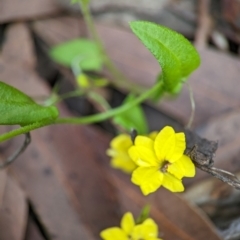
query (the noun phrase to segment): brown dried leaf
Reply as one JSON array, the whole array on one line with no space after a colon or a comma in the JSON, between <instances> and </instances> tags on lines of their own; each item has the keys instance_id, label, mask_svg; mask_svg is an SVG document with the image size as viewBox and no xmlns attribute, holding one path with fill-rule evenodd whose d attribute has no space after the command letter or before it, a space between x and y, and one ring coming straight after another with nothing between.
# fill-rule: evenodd
<instances>
[{"instance_id":1,"label":"brown dried leaf","mask_svg":"<svg viewBox=\"0 0 240 240\"><path fill-rule=\"evenodd\" d=\"M27 220L27 215L28 211L26 198L24 193L10 177L8 177L1 206L0 209L0 239L3 240L23 240L26 228Z\"/></svg>"}]
</instances>

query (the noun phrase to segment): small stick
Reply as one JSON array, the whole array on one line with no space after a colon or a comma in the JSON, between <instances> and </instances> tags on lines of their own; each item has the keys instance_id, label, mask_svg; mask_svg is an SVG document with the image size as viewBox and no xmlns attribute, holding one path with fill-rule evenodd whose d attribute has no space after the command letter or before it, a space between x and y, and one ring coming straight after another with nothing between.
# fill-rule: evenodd
<instances>
[{"instance_id":1,"label":"small stick","mask_svg":"<svg viewBox=\"0 0 240 240\"><path fill-rule=\"evenodd\" d=\"M22 145L16 152L6 159L6 161L5 161L1 164L0 165L0 169L4 168L16 160L19 155L23 152L24 152L28 145L30 144L31 140L31 136L29 132L27 133L25 133L25 139Z\"/></svg>"},{"instance_id":2,"label":"small stick","mask_svg":"<svg viewBox=\"0 0 240 240\"><path fill-rule=\"evenodd\" d=\"M224 182L239 190L240 190L240 182L238 178L232 173L224 170L213 167L214 162L213 159L210 159L202 158L203 155L199 153L197 149L199 147L195 144L193 147L187 154L191 159L195 165L197 167L203 171L204 171Z\"/></svg>"},{"instance_id":3,"label":"small stick","mask_svg":"<svg viewBox=\"0 0 240 240\"><path fill-rule=\"evenodd\" d=\"M195 166L204 171L224 182L237 189L240 190L240 182L235 175L231 173L224 170L212 167L213 168L201 165L198 163L194 162Z\"/></svg>"}]
</instances>

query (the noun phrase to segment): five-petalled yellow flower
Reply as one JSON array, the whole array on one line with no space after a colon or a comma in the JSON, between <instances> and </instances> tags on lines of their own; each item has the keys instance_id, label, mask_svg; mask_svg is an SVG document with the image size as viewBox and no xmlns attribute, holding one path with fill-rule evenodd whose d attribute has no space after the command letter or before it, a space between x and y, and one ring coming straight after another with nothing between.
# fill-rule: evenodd
<instances>
[{"instance_id":1,"label":"five-petalled yellow flower","mask_svg":"<svg viewBox=\"0 0 240 240\"><path fill-rule=\"evenodd\" d=\"M138 167L133 171L131 180L134 184L139 185L144 195L154 192L161 186L162 186L173 192L181 192L185 189L182 183L182 177L193 177L195 174L195 166L189 157L183 154L186 148L185 133L176 133L172 127L166 126L158 133L155 139L144 136L138 136L135 138L134 145L129 148L129 155Z\"/></svg>"},{"instance_id":2,"label":"five-petalled yellow flower","mask_svg":"<svg viewBox=\"0 0 240 240\"><path fill-rule=\"evenodd\" d=\"M125 213L121 221L121 228L117 227L113 227L103 230L100 234L101 238L104 240L162 240L156 236L158 236L158 227L156 223L150 218L146 219L143 223L139 224L135 224L135 222L133 216L130 212L126 212L128 213Z\"/></svg>"}]
</instances>

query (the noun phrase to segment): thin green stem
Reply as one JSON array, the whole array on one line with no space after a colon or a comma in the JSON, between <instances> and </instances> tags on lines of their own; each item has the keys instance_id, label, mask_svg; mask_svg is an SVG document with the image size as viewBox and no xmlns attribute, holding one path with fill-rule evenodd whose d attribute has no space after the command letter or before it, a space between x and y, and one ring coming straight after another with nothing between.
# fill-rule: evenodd
<instances>
[{"instance_id":1,"label":"thin green stem","mask_svg":"<svg viewBox=\"0 0 240 240\"><path fill-rule=\"evenodd\" d=\"M4 134L0 135L0 142L3 142L19 135L24 134L36 129L53 124L53 121L43 121L41 122L37 122L30 125L29 125L16 129L13 130Z\"/></svg>"},{"instance_id":2,"label":"thin green stem","mask_svg":"<svg viewBox=\"0 0 240 240\"><path fill-rule=\"evenodd\" d=\"M112 108L110 106L108 103L105 99L104 97L103 97L95 91L89 91L87 95L89 99L90 99L101 106L104 111L107 111Z\"/></svg>"},{"instance_id":3,"label":"thin green stem","mask_svg":"<svg viewBox=\"0 0 240 240\"><path fill-rule=\"evenodd\" d=\"M84 19L85 23L87 24L87 28L90 36L91 36L98 46L101 51L101 53L104 49L104 48L100 39L97 33L92 17L90 12L89 5L88 3L83 3L85 2L81 1L80 6Z\"/></svg>"},{"instance_id":4,"label":"thin green stem","mask_svg":"<svg viewBox=\"0 0 240 240\"><path fill-rule=\"evenodd\" d=\"M124 112L130 109L136 105L149 98L157 91L161 91L163 84L164 83L160 82L159 83L155 85L150 89L144 93L142 94L133 101L116 108L115 108L103 113L97 114L90 116L79 118L60 118L55 121L55 123L60 124L87 124L99 122L115 116Z\"/></svg>"},{"instance_id":5,"label":"thin green stem","mask_svg":"<svg viewBox=\"0 0 240 240\"><path fill-rule=\"evenodd\" d=\"M79 97L85 94L85 91L77 90L69 92L68 92L64 94L60 95L53 95L53 97L51 97L45 101L44 105L47 106L49 106L54 105L63 100L66 99L74 97Z\"/></svg>"},{"instance_id":6,"label":"thin green stem","mask_svg":"<svg viewBox=\"0 0 240 240\"><path fill-rule=\"evenodd\" d=\"M163 82L159 82L159 83L155 85L150 89L144 93L142 94L133 101L116 108L110 110L106 112L92 115L90 116L78 118L60 118L54 121L51 120L34 123L33 124L21 127L22 128L15 129L7 133L0 135L0 142L3 142L17 136L31 131L39 128L54 124L87 124L99 122L115 116L124 112L130 109L136 105L151 97L156 91L161 91L161 90L163 86Z\"/></svg>"},{"instance_id":7,"label":"thin green stem","mask_svg":"<svg viewBox=\"0 0 240 240\"><path fill-rule=\"evenodd\" d=\"M77 90L69 92L68 92L64 94L60 95L59 96L59 100L57 100L57 102L62 101L62 100L74 97L79 97L85 94L85 91Z\"/></svg>"},{"instance_id":8,"label":"thin green stem","mask_svg":"<svg viewBox=\"0 0 240 240\"><path fill-rule=\"evenodd\" d=\"M87 4L82 1L81 0L80 7L81 9L83 14L84 20L87 25L88 30L89 34L93 39L97 45L100 52L103 58L105 64L111 73L114 79L114 83L118 86L132 91L133 92L138 93L142 93L144 89L140 87L135 84L131 84L128 80L115 66L112 61L109 57L96 30L90 11L89 6L89 4Z\"/></svg>"}]
</instances>

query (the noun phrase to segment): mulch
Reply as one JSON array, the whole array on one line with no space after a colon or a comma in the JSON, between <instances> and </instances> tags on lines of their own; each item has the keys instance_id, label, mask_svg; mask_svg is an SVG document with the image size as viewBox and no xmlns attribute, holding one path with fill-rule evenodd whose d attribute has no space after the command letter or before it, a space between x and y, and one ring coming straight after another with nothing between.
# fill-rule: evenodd
<instances>
[{"instance_id":1,"label":"mulch","mask_svg":"<svg viewBox=\"0 0 240 240\"><path fill-rule=\"evenodd\" d=\"M127 211L132 211L136 217L147 203L151 204L151 217L158 223L163 239L199 240L206 239L216 240L220 238L212 221L197 207L184 198L197 202L197 194L203 192L208 200L216 200L233 196L239 196L234 189L223 183L214 180L205 173L198 171L196 178L186 180L187 196L172 194L162 188L155 194L145 198L136 186L131 185L129 176L110 168L109 159L105 153L113 135L96 126L57 125L43 128L32 132L32 142L25 152L8 168L0 171L0 240L60 240L99 239L99 232L105 228L118 225L123 214ZM0 4L0 22L4 28L4 37L0 59L0 80L14 86L33 97L48 97L51 91L48 79L60 74L68 86L74 87L74 78L68 70L51 62L46 56L48 47L74 38L86 36L86 29L80 16L67 14L55 1L38 0L21 2L3 0ZM234 55L208 48L201 51L202 65L189 79L196 104L196 114L193 125L193 130L203 137L220 142L215 161L215 166L237 174L240 169L239 159L240 126L239 104L240 98L238 84L240 72L240 60ZM121 71L135 84L145 87L151 87L160 69L158 64L150 54L130 31L106 24L97 23L97 29L109 55ZM167 124L171 124L178 130L182 130L188 121L191 110L187 86L184 86L178 99L165 99L158 104L146 103L144 104L158 112L150 119L158 129ZM1 144L0 158L5 159L24 141L21 136ZM74 111L70 110L64 102L58 105L61 116L74 116L80 106L73 107ZM0 127L1 132L9 131L11 127ZM206 212L211 216L216 208ZM126 89L117 89L124 94ZM41 58L49 62L44 64ZM199 189L196 194L193 189Z\"/></svg>"}]
</instances>

